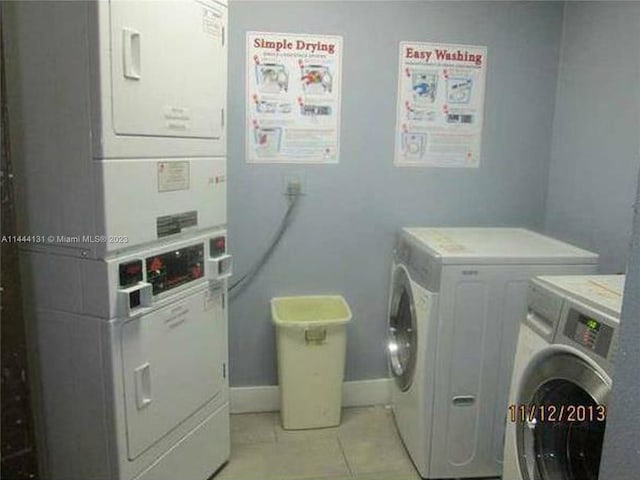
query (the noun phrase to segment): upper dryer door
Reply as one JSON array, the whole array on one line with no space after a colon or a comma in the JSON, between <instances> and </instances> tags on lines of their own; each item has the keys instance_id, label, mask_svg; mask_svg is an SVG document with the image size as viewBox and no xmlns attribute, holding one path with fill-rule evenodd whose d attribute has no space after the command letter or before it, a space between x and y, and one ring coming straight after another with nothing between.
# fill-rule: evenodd
<instances>
[{"instance_id":1,"label":"upper dryer door","mask_svg":"<svg viewBox=\"0 0 640 480\"><path fill-rule=\"evenodd\" d=\"M113 126L116 135L178 137L213 139L219 138L223 135L226 75L226 41L225 37L226 9L213 2L183 1L111 1L110 6L110 26Z\"/></svg>"}]
</instances>

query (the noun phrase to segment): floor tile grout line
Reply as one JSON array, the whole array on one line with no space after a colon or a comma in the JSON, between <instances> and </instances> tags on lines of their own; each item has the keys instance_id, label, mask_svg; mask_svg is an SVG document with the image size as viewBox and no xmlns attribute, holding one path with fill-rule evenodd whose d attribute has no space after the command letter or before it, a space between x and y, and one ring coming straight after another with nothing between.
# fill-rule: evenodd
<instances>
[{"instance_id":1,"label":"floor tile grout line","mask_svg":"<svg viewBox=\"0 0 640 480\"><path fill-rule=\"evenodd\" d=\"M338 443L339 447L344 459L346 465L349 472L349 476L351 477L355 477L350 464L347 457L341 440L339 436L336 436L336 440Z\"/></svg>"}]
</instances>

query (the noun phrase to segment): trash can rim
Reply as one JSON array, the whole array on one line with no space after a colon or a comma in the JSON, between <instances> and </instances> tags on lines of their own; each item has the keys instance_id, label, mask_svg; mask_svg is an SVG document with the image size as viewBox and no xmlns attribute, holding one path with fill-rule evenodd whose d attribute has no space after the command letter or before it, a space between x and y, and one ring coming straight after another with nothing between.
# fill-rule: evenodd
<instances>
[{"instance_id":1,"label":"trash can rim","mask_svg":"<svg viewBox=\"0 0 640 480\"><path fill-rule=\"evenodd\" d=\"M273 297L270 301L272 322L278 327L293 328L307 328L319 326L332 326L345 324L352 319L352 312L348 303L343 295L299 295L297 296L289 296ZM320 319L316 320L294 321L290 321L282 320L276 313L276 304L283 301L292 300L302 300L304 299L329 299L339 301L345 309L346 316L337 318Z\"/></svg>"}]
</instances>

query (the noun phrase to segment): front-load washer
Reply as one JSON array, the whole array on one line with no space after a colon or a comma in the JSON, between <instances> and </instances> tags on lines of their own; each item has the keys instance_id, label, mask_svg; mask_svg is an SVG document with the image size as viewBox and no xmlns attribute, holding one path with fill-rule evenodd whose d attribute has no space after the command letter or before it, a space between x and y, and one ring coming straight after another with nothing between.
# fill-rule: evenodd
<instances>
[{"instance_id":1,"label":"front-load washer","mask_svg":"<svg viewBox=\"0 0 640 480\"><path fill-rule=\"evenodd\" d=\"M406 228L399 233L394 251L389 304L388 355L391 375L394 379L392 406L399 433L409 454L423 478L492 477L501 473L509 382L520 320L526 314L526 295L529 278L544 274L595 274L598 255L527 230L510 228Z\"/></svg>"},{"instance_id":2,"label":"front-load washer","mask_svg":"<svg viewBox=\"0 0 640 480\"><path fill-rule=\"evenodd\" d=\"M625 277L621 275L595 275L591 276L543 276L532 280L529 291L529 308L520 329L509 402L509 418L505 439L503 480L597 480L606 419L606 408L611 388L611 371L617 347L619 321Z\"/></svg>"}]
</instances>

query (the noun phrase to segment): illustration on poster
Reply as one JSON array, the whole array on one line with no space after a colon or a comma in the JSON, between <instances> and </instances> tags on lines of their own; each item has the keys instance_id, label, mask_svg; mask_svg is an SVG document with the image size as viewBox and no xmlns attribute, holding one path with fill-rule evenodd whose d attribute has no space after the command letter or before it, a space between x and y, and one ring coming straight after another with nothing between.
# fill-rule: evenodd
<instances>
[{"instance_id":1,"label":"illustration on poster","mask_svg":"<svg viewBox=\"0 0 640 480\"><path fill-rule=\"evenodd\" d=\"M412 87L415 101L419 101L423 102L432 103L435 101L437 88L438 78L437 72L431 72L415 71L411 73L412 83Z\"/></svg>"},{"instance_id":2,"label":"illustration on poster","mask_svg":"<svg viewBox=\"0 0 640 480\"><path fill-rule=\"evenodd\" d=\"M426 145L427 135L423 133L407 132L402 133L402 146L404 156L408 159L412 159L417 160L421 159L424 155Z\"/></svg>"},{"instance_id":3,"label":"illustration on poster","mask_svg":"<svg viewBox=\"0 0 640 480\"><path fill-rule=\"evenodd\" d=\"M469 103L471 96L473 81L470 77L449 77L447 80L447 98L450 103L455 103L460 104L465 103Z\"/></svg>"},{"instance_id":4,"label":"illustration on poster","mask_svg":"<svg viewBox=\"0 0 640 480\"><path fill-rule=\"evenodd\" d=\"M268 93L279 93L288 91L289 75L285 66L281 64L269 63L262 64L257 64L255 67L257 83L261 92Z\"/></svg>"},{"instance_id":5,"label":"illustration on poster","mask_svg":"<svg viewBox=\"0 0 640 480\"><path fill-rule=\"evenodd\" d=\"M300 111L301 115L306 116L319 116L317 115L324 116L331 115L332 111L331 106L327 105L318 105L302 104L300 107Z\"/></svg>"},{"instance_id":6,"label":"illustration on poster","mask_svg":"<svg viewBox=\"0 0 640 480\"><path fill-rule=\"evenodd\" d=\"M446 122L449 124L472 124L474 121L474 115L470 114L455 112L449 112L446 117Z\"/></svg>"},{"instance_id":7,"label":"illustration on poster","mask_svg":"<svg viewBox=\"0 0 640 480\"><path fill-rule=\"evenodd\" d=\"M275 41L267 40L263 38L255 38L253 44L255 48L259 48L275 50L276 52L280 52L282 50L289 50L304 51L314 53L321 52L325 52L331 55L335 54L335 44L331 43L326 43L319 41L313 42L309 42L302 40L290 41L285 38L285 39Z\"/></svg>"},{"instance_id":8,"label":"illustration on poster","mask_svg":"<svg viewBox=\"0 0 640 480\"><path fill-rule=\"evenodd\" d=\"M434 122L437 117L437 112L433 110L417 108L412 106L407 106L407 115L406 119L410 121L429 122Z\"/></svg>"},{"instance_id":9,"label":"illustration on poster","mask_svg":"<svg viewBox=\"0 0 640 480\"><path fill-rule=\"evenodd\" d=\"M260 156L271 156L275 155L279 152L282 132L281 127L275 127L271 128L256 128L255 133L256 153Z\"/></svg>"},{"instance_id":10,"label":"illustration on poster","mask_svg":"<svg viewBox=\"0 0 640 480\"><path fill-rule=\"evenodd\" d=\"M330 73L329 68L323 65L310 65L306 66L301 66L303 87L306 94L317 94L330 93L332 89L332 77Z\"/></svg>"},{"instance_id":11,"label":"illustration on poster","mask_svg":"<svg viewBox=\"0 0 640 480\"><path fill-rule=\"evenodd\" d=\"M280 103L269 101L256 101L256 112L259 113L274 114L278 113L283 114L287 114L292 111L292 107L290 103Z\"/></svg>"}]
</instances>

